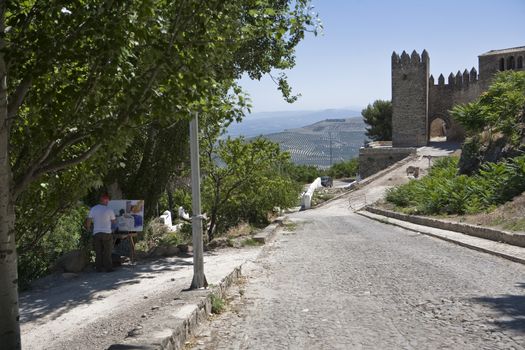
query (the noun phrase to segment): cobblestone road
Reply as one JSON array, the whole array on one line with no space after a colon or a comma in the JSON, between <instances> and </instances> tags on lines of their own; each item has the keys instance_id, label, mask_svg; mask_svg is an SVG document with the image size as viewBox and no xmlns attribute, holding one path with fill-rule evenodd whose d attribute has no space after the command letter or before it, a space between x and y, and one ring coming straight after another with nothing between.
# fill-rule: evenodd
<instances>
[{"instance_id":1,"label":"cobblestone road","mask_svg":"<svg viewBox=\"0 0 525 350\"><path fill-rule=\"evenodd\" d=\"M229 310L218 316L201 330L201 334L193 341L194 349L485 349L525 349L525 266L412 232L366 219L350 212L347 207L348 200L342 199L320 209L295 214L290 218L298 224L293 231L279 233L275 241L267 247L249 272L246 282L231 289Z\"/></svg>"}]
</instances>

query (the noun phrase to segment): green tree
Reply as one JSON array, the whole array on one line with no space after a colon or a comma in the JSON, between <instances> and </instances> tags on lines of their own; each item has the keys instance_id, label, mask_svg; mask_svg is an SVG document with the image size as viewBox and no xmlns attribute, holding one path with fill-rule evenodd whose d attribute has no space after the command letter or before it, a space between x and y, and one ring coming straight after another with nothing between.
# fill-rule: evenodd
<instances>
[{"instance_id":1,"label":"green tree","mask_svg":"<svg viewBox=\"0 0 525 350\"><path fill-rule=\"evenodd\" d=\"M487 91L482 94L476 101L462 105L458 105L454 107L451 113L454 118L466 129L470 136L486 131L492 134L499 132L503 133L512 143L516 144L520 142L523 131L523 127L519 127L525 120L525 72L521 71L508 71L498 73Z\"/></svg>"},{"instance_id":2,"label":"green tree","mask_svg":"<svg viewBox=\"0 0 525 350\"><path fill-rule=\"evenodd\" d=\"M52 0L46 1L29 0L23 1L0 2L0 283L0 343L11 349L20 348L17 285L17 261L14 217L35 218L39 212L32 208L32 204L46 202L44 214L59 213L94 186L101 186L101 177L117 163L136 137L153 122L168 126L180 120L188 120L192 111L207 109L210 97L223 96L236 87L234 81L244 73L257 79L274 69L287 69L294 65L294 48L308 30L316 30L308 1L244 0L233 2L213 1L127 1L95 0L75 1ZM276 82L286 98L293 99L285 76L279 75ZM53 214L44 220L38 235L52 227Z\"/></svg>"},{"instance_id":3,"label":"green tree","mask_svg":"<svg viewBox=\"0 0 525 350\"><path fill-rule=\"evenodd\" d=\"M365 122L368 126L366 130L366 136L374 141L388 141L392 140L392 105L391 101L381 100L375 100L371 106L370 104L361 112Z\"/></svg>"},{"instance_id":4,"label":"green tree","mask_svg":"<svg viewBox=\"0 0 525 350\"><path fill-rule=\"evenodd\" d=\"M347 178L354 177L358 172L359 167L358 158L355 158L350 160L341 162L334 164L328 169L327 174L332 177L337 178Z\"/></svg>"},{"instance_id":5,"label":"green tree","mask_svg":"<svg viewBox=\"0 0 525 350\"><path fill-rule=\"evenodd\" d=\"M497 162L504 158L511 158L522 154L525 149L525 145L522 140L525 135L525 72L515 71L508 71L498 73L487 91L482 94L478 99L468 104L455 106L451 112L454 119L460 122L467 132L468 137L463 145L459 168L461 174L472 174L478 171L484 162Z\"/></svg>"},{"instance_id":6,"label":"green tree","mask_svg":"<svg viewBox=\"0 0 525 350\"><path fill-rule=\"evenodd\" d=\"M282 173L286 174L293 180L301 184L309 183L313 182L316 178L321 176L324 172L315 166L311 165L299 165L289 162L286 166L281 169Z\"/></svg>"},{"instance_id":7,"label":"green tree","mask_svg":"<svg viewBox=\"0 0 525 350\"><path fill-rule=\"evenodd\" d=\"M280 174L279 169L286 166L289 161L289 154L281 152L278 145L268 140L261 138L248 142L243 138L219 140L216 144L213 138L205 139L203 150L203 170L205 174L203 197L205 210L209 216L208 236L210 240L214 238L215 234L244 221L256 224L266 222L268 213L275 207L289 207L295 203L299 193L300 187L288 177Z\"/></svg>"}]
</instances>

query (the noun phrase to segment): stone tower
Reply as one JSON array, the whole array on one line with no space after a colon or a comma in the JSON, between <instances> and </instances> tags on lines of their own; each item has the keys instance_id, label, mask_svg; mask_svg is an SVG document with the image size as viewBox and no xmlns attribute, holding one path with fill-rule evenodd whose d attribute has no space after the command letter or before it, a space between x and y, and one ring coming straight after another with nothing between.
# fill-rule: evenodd
<instances>
[{"instance_id":1,"label":"stone tower","mask_svg":"<svg viewBox=\"0 0 525 350\"><path fill-rule=\"evenodd\" d=\"M414 49L410 57L404 50L400 57L395 51L392 55L392 106L393 110L392 123L392 147L418 147L427 145L428 135L428 105L429 83L429 56L425 49L420 56Z\"/></svg>"}]
</instances>

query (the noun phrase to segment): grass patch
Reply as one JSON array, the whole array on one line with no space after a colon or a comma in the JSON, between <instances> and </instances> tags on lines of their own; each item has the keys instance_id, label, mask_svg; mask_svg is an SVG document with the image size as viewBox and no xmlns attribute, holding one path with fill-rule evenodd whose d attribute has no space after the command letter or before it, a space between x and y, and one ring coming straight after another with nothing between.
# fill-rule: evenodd
<instances>
[{"instance_id":1,"label":"grass patch","mask_svg":"<svg viewBox=\"0 0 525 350\"><path fill-rule=\"evenodd\" d=\"M262 243L252 238L247 238L241 241L241 246L260 246Z\"/></svg>"},{"instance_id":2,"label":"grass patch","mask_svg":"<svg viewBox=\"0 0 525 350\"><path fill-rule=\"evenodd\" d=\"M283 229L286 231L295 231L297 229L298 225L297 223L291 222L286 222L284 223L283 224Z\"/></svg>"},{"instance_id":3,"label":"grass patch","mask_svg":"<svg viewBox=\"0 0 525 350\"><path fill-rule=\"evenodd\" d=\"M225 309L225 300L213 293L210 295L211 307L211 312L214 314L218 314L222 313Z\"/></svg>"},{"instance_id":4,"label":"grass patch","mask_svg":"<svg viewBox=\"0 0 525 350\"><path fill-rule=\"evenodd\" d=\"M507 221L504 225L503 223L502 227L504 230L515 231L525 231L525 218L520 218L522 219L518 219Z\"/></svg>"},{"instance_id":5,"label":"grass patch","mask_svg":"<svg viewBox=\"0 0 525 350\"><path fill-rule=\"evenodd\" d=\"M320 190L314 192L311 202L311 204L313 207L317 205L327 201L335 197L335 195L334 193L326 192Z\"/></svg>"},{"instance_id":6,"label":"grass patch","mask_svg":"<svg viewBox=\"0 0 525 350\"><path fill-rule=\"evenodd\" d=\"M244 236L247 236L253 233L254 229L254 227L248 223L243 222L235 226L230 228L226 233L226 236L232 238Z\"/></svg>"}]
</instances>

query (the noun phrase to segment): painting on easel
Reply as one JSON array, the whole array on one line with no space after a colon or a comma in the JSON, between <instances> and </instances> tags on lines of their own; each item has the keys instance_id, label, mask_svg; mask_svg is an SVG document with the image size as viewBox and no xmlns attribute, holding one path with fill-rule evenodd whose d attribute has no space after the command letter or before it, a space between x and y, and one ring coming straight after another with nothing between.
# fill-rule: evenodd
<instances>
[{"instance_id":1,"label":"painting on easel","mask_svg":"<svg viewBox=\"0 0 525 350\"><path fill-rule=\"evenodd\" d=\"M123 232L136 232L143 231L144 221L144 200L110 200L108 206L114 211L116 218L118 231Z\"/></svg>"}]
</instances>

